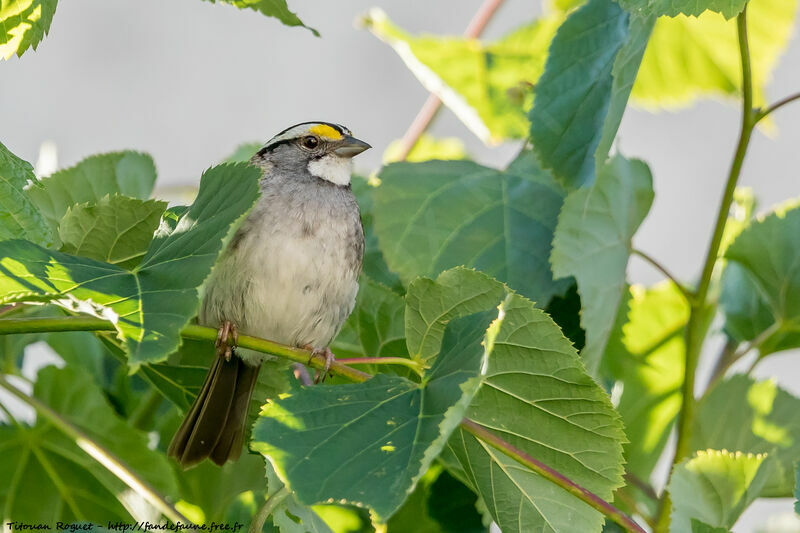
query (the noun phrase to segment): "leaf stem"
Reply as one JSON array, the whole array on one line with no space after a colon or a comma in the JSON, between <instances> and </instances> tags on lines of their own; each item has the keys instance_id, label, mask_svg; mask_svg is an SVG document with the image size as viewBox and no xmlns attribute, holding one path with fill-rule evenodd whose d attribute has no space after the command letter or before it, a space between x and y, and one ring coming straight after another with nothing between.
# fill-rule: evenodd
<instances>
[{"instance_id":1,"label":"leaf stem","mask_svg":"<svg viewBox=\"0 0 800 533\"><path fill-rule=\"evenodd\" d=\"M442 102L439 97L431 93L403 136L400 142L400 150L398 160L402 161L406 159L420 138L427 129L441 108ZM463 33L464 38L475 38L479 37L496 11L500 7L504 0L485 0L478 10Z\"/></svg>"},{"instance_id":2,"label":"leaf stem","mask_svg":"<svg viewBox=\"0 0 800 533\"><path fill-rule=\"evenodd\" d=\"M411 369L418 375L422 377L424 370L423 366L419 363L411 359L400 357L359 357L355 358L349 358L337 359L338 362L349 365L365 364L386 365L401 365Z\"/></svg>"},{"instance_id":3,"label":"leaf stem","mask_svg":"<svg viewBox=\"0 0 800 533\"><path fill-rule=\"evenodd\" d=\"M191 524L191 522L172 506L145 481L139 477L111 452L98 443L51 408L33 396L29 396L6 380L3 376L0 376L0 386L7 391L35 409L38 414L71 439L86 453L116 476L124 483L156 508L170 520L175 523Z\"/></svg>"},{"instance_id":4,"label":"leaf stem","mask_svg":"<svg viewBox=\"0 0 800 533\"><path fill-rule=\"evenodd\" d=\"M755 124L773 112L781 107L794 101L800 99L800 91L798 93L788 96L776 102L763 110L759 110L756 114L754 120Z\"/></svg>"},{"instance_id":5,"label":"leaf stem","mask_svg":"<svg viewBox=\"0 0 800 533\"><path fill-rule=\"evenodd\" d=\"M707 299L713 272L718 256L734 193L755 123L756 114L753 108L752 78L746 18L747 6L737 17L738 39L742 72L742 118L739 138L723 194L699 283L691 305L690 314L685 333L685 375L682 387L682 404L677 423L677 442L675 454L672 462L673 466L690 454L690 438L696 404L694 393L697 366L705 334L703 325ZM665 492L660 506L655 533L666 533L669 528L671 504L669 494Z\"/></svg>"},{"instance_id":6,"label":"leaf stem","mask_svg":"<svg viewBox=\"0 0 800 533\"><path fill-rule=\"evenodd\" d=\"M640 250L636 249L632 249L631 254L639 257L659 271L667 278L672 281L684 297L688 300L690 305L693 300L694 296L686 286L682 283L673 275L659 262L651 256Z\"/></svg>"},{"instance_id":7,"label":"leaf stem","mask_svg":"<svg viewBox=\"0 0 800 533\"><path fill-rule=\"evenodd\" d=\"M461 423L461 428L474 436L490 445L529 469L575 496L619 525L629 532L646 533L635 521L620 510L593 493L582 487L560 473L515 447L493 433L483 426L469 419L465 418Z\"/></svg>"},{"instance_id":8,"label":"leaf stem","mask_svg":"<svg viewBox=\"0 0 800 533\"><path fill-rule=\"evenodd\" d=\"M259 509L256 515L250 525L248 532L251 533L260 533L262 530L267 517L290 495L290 491L284 485L281 488L268 497L264 503Z\"/></svg>"},{"instance_id":9,"label":"leaf stem","mask_svg":"<svg viewBox=\"0 0 800 533\"><path fill-rule=\"evenodd\" d=\"M618 509L544 464L534 459L470 419L464 418L461 423L462 428L507 454L511 458L524 466L531 468L535 467L534 471L568 491L629 531L645 533L633 520ZM114 331L111 323L98 318L81 317L6 319L0 319L0 334L13 333L86 330L91 331ZM245 335L238 335L239 346L274 355L304 364L309 363L310 351L284 345L267 340ZM215 342L218 333L217 329L196 325L190 325L182 330L181 335L185 338ZM330 367L331 372L355 382L362 382L370 379L372 375L352 368L336 360ZM321 370L325 363L324 358L320 356L313 359L310 365Z\"/></svg>"}]
</instances>

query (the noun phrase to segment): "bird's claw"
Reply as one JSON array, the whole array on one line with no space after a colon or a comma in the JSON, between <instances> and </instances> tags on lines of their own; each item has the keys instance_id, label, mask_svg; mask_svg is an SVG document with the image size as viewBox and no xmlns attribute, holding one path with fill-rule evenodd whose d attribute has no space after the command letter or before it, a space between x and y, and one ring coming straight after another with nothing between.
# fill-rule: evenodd
<instances>
[{"instance_id":1,"label":"bird's claw","mask_svg":"<svg viewBox=\"0 0 800 533\"><path fill-rule=\"evenodd\" d=\"M215 344L217 356L224 357L226 361L230 361L233 352L238 345L238 329L236 325L230 321L224 320L220 326Z\"/></svg>"},{"instance_id":2,"label":"bird's claw","mask_svg":"<svg viewBox=\"0 0 800 533\"><path fill-rule=\"evenodd\" d=\"M335 361L335 357L329 347L326 347L322 349L316 348L310 345L305 345L304 348L312 350L306 366L310 366L311 363L315 356L322 356L325 358L325 362L321 371L316 376L314 383L317 384L324 382L332 365Z\"/></svg>"}]
</instances>

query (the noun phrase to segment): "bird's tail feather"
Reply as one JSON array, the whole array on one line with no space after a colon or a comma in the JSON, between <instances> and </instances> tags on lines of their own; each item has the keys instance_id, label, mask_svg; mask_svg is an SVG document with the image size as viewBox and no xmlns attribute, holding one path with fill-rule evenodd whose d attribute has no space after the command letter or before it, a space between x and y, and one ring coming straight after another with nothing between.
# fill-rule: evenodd
<instances>
[{"instance_id":1,"label":"bird's tail feather","mask_svg":"<svg viewBox=\"0 0 800 533\"><path fill-rule=\"evenodd\" d=\"M188 468L209 457L217 465L222 465L228 460L236 460L241 453L247 414L251 397L256 383L260 367L248 365L235 355L228 361L221 357L216 357L198 395L170 444L168 454L176 459L184 468Z\"/></svg>"}]
</instances>

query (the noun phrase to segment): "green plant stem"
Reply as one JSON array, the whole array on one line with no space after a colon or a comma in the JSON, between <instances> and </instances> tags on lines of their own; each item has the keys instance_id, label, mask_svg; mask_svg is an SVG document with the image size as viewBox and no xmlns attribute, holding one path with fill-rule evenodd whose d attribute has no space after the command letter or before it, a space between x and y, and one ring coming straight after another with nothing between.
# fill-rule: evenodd
<instances>
[{"instance_id":1,"label":"green plant stem","mask_svg":"<svg viewBox=\"0 0 800 533\"><path fill-rule=\"evenodd\" d=\"M754 120L755 124L773 112L785 105L797 100L800 100L800 93L796 93L780 100L763 110L759 110L756 114Z\"/></svg>"},{"instance_id":2,"label":"green plant stem","mask_svg":"<svg viewBox=\"0 0 800 533\"><path fill-rule=\"evenodd\" d=\"M675 285L690 304L694 297L687 287L674 276L659 262L641 250L636 249L632 249L630 254L638 256L648 263L670 280Z\"/></svg>"},{"instance_id":3,"label":"green plant stem","mask_svg":"<svg viewBox=\"0 0 800 533\"><path fill-rule=\"evenodd\" d=\"M385 365L401 365L411 369L418 375L421 377L424 372L423 366L418 362L411 359L400 357L359 357L355 358L337 359L338 362L348 365L366 364Z\"/></svg>"},{"instance_id":4,"label":"green plant stem","mask_svg":"<svg viewBox=\"0 0 800 533\"><path fill-rule=\"evenodd\" d=\"M483 426L469 419L464 419L461 424L462 429L495 448L539 475L577 497L630 532L645 533L643 529L631 518L615 507L588 490L575 483L565 476L544 464L500 438Z\"/></svg>"},{"instance_id":5,"label":"green plant stem","mask_svg":"<svg viewBox=\"0 0 800 533\"><path fill-rule=\"evenodd\" d=\"M742 83L743 105L740 135L723 194L699 283L691 305L689 318L685 332L685 375L682 387L682 404L677 423L677 444L672 464L675 465L690 454L690 439L696 404L694 393L697 365L705 335L704 320L708 294L713 272L718 256L734 193L754 126L756 117L753 105L752 80L745 8L737 17L738 40L742 70ZM666 533L669 528L671 502L668 492L665 492L660 506L655 533Z\"/></svg>"},{"instance_id":6,"label":"green plant stem","mask_svg":"<svg viewBox=\"0 0 800 533\"><path fill-rule=\"evenodd\" d=\"M249 529L249 533L260 533L262 530L267 517L290 495L290 491L283 485L279 490L270 495L259 509L256 515L250 525Z\"/></svg>"},{"instance_id":7,"label":"green plant stem","mask_svg":"<svg viewBox=\"0 0 800 533\"><path fill-rule=\"evenodd\" d=\"M536 473L547 472L543 476L558 486L571 493L629 531L640 533L645 532L629 517L612 505L604 501L598 496L583 488L556 471L537 461L512 445L466 417L461 423L461 427L473 434L477 427L481 429L480 435L491 436L491 445L505 453L511 458L524 466L536 465ZM14 333L87 330L92 331L114 331L111 323L98 318L80 317L46 318L33 318L0 320L0 334ZM239 346L274 355L304 364L309 363L310 351L284 345L267 340L240 334L238 340ZM218 334L218 329L196 325L190 325L182 330L181 335L185 338L215 342ZM372 375L352 368L336 360L331 366L330 372L356 382L362 382L370 379ZM319 356L310 361L311 366L322 370L325 362L323 357Z\"/></svg>"},{"instance_id":8,"label":"green plant stem","mask_svg":"<svg viewBox=\"0 0 800 533\"><path fill-rule=\"evenodd\" d=\"M26 394L7 381L4 377L0 375L0 387L34 408L38 414L71 439L88 455L101 464L134 491L155 507L171 521L186 524L192 523L172 506L145 481L140 478L113 454L48 406L36 398Z\"/></svg>"}]
</instances>

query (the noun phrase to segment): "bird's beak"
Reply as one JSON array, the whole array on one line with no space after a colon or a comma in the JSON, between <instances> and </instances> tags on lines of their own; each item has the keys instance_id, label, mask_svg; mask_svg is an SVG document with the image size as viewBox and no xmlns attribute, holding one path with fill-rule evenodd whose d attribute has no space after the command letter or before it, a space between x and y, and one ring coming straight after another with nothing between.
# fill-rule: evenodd
<instances>
[{"instance_id":1,"label":"bird's beak","mask_svg":"<svg viewBox=\"0 0 800 533\"><path fill-rule=\"evenodd\" d=\"M346 135L339 146L334 151L338 156L350 158L355 156L368 149L371 148L371 145L352 136Z\"/></svg>"}]
</instances>

